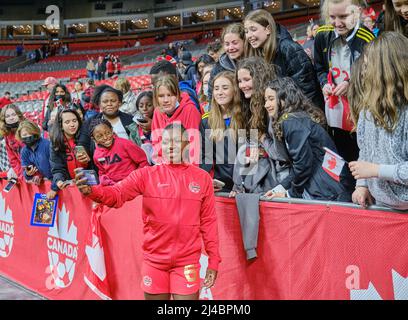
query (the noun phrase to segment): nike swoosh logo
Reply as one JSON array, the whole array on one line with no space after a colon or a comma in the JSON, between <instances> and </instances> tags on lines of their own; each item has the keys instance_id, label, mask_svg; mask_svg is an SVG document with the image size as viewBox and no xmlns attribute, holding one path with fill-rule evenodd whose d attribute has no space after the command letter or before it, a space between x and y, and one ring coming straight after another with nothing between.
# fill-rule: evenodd
<instances>
[{"instance_id":1,"label":"nike swoosh logo","mask_svg":"<svg viewBox=\"0 0 408 320\"><path fill-rule=\"evenodd\" d=\"M190 288L196 286L196 284L192 284L192 285L187 284L187 288Z\"/></svg>"},{"instance_id":2,"label":"nike swoosh logo","mask_svg":"<svg viewBox=\"0 0 408 320\"><path fill-rule=\"evenodd\" d=\"M169 184L165 184L159 183L158 182L157 187L162 188L163 187L167 187L171 185Z\"/></svg>"}]
</instances>

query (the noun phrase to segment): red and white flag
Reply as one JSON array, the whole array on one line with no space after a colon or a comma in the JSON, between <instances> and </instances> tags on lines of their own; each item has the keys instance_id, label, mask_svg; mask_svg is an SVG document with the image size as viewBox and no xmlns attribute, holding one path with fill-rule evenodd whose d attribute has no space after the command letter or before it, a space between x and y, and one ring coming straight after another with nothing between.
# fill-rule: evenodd
<instances>
[{"instance_id":1,"label":"red and white flag","mask_svg":"<svg viewBox=\"0 0 408 320\"><path fill-rule=\"evenodd\" d=\"M325 147L323 149L325 150L325 154L322 166L325 171L335 180L339 182L340 182L340 175L346 161L339 155L337 154L333 151Z\"/></svg>"},{"instance_id":2,"label":"red and white flag","mask_svg":"<svg viewBox=\"0 0 408 320\"><path fill-rule=\"evenodd\" d=\"M107 300L113 300L110 296L110 287L107 278L104 254L100 226L100 218L103 206L101 205L94 205L92 210L91 221L86 244L85 251L87 258L87 262L88 262L84 278L85 283L90 287L90 289L102 299Z\"/></svg>"},{"instance_id":3,"label":"red and white flag","mask_svg":"<svg viewBox=\"0 0 408 320\"><path fill-rule=\"evenodd\" d=\"M350 117L350 108L347 96L344 95L339 97L332 94L326 97L326 101L325 112L327 120L329 126L339 128L350 132L353 128L353 123ZM328 75L328 84L334 86L333 74L331 73L334 71L331 70ZM344 79L348 79L347 75ZM340 70L337 71L340 73Z\"/></svg>"}]
</instances>

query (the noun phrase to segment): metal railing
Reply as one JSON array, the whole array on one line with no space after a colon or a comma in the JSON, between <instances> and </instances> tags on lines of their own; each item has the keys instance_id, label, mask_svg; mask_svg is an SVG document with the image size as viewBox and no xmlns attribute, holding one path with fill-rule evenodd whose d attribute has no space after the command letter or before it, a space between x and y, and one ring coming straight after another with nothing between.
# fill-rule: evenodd
<instances>
[{"instance_id":1,"label":"metal railing","mask_svg":"<svg viewBox=\"0 0 408 320\"><path fill-rule=\"evenodd\" d=\"M308 200L297 198L279 198L269 199L261 195L260 201L281 203L294 204L320 205L323 205L329 207L333 206L337 206L368 211L377 211L390 212L400 214L408 214L408 211L396 210L391 208L374 205L371 205L366 208L360 206L353 203L343 202L328 201L314 200ZM229 193L223 192L219 192L215 195L224 198L234 199L229 197Z\"/></svg>"}]
</instances>

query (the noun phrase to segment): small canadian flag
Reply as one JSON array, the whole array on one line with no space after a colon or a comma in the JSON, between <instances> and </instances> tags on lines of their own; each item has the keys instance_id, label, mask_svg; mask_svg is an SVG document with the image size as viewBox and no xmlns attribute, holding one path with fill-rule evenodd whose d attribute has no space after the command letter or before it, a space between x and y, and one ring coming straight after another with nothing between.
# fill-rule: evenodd
<instances>
[{"instance_id":1,"label":"small canadian flag","mask_svg":"<svg viewBox=\"0 0 408 320\"><path fill-rule=\"evenodd\" d=\"M325 171L335 180L339 182L340 182L340 175L343 168L346 162L344 159L333 151L325 147L323 149L325 150L325 154L322 166Z\"/></svg>"}]
</instances>

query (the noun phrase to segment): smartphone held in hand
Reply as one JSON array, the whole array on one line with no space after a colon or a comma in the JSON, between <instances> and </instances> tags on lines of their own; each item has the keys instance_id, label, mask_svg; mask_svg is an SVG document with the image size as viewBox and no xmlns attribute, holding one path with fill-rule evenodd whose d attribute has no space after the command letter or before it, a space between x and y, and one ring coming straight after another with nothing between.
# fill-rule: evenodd
<instances>
[{"instance_id":1,"label":"smartphone held in hand","mask_svg":"<svg viewBox=\"0 0 408 320\"><path fill-rule=\"evenodd\" d=\"M86 151L84 147L79 145L77 146L75 146L74 151L76 157L77 155L83 153L81 154L86 154Z\"/></svg>"},{"instance_id":2,"label":"smartphone held in hand","mask_svg":"<svg viewBox=\"0 0 408 320\"><path fill-rule=\"evenodd\" d=\"M3 192L7 193L17 184L17 180L13 179L11 179L4 188L3 191Z\"/></svg>"},{"instance_id":3,"label":"smartphone held in hand","mask_svg":"<svg viewBox=\"0 0 408 320\"><path fill-rule=\"evenodd\" d=\"M138 113L134 116L133 121L140 123L146 123L148 122L144 117L142 114Z\"/></svg>"},{"instance_id":4,"label":"smartphone held in hand","mask_svg":"<svg viewBox=\"0 0 408 320\"><path fill-rule=\"evenodd\" d=\"M86 184L91 186L94 185L98 185L99 183L98 175L97 174L95 170L85 170L83 169L79 172L81 172L84 174L84 178L88 179Z\"/></svg>"}]
</instances>

